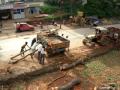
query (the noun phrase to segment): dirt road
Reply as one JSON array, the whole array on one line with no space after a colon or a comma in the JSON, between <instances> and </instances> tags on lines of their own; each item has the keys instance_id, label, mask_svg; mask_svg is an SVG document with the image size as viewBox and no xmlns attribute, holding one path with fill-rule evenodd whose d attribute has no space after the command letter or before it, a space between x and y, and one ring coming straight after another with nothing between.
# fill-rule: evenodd
<instances>
[{"instance_id":1,"label":"dirt road","mask_svg":"<svg viewBox=\"0 0 120 90\"><path fill-rule=\"evenodd\" d=\"M37 32L39 32L39 28L36 28L36 31L32 32L25 32L18 34L14 33L14 35L12 31L12 33L9 33L9 35L5 35L7 34L1 36L0 39L0 60L3 61L9 61L10 57L15 55L20 52L20 48L22 44L23 45L26 40L30 46L31 42L31 41L33 37L35 37ZM94 29L90 28L73 28L64 26L63 25L61 30L59 30L59 35L60 35L64 34L63 38L64 37L68 36L68 38L70 41L70 48L76 48L80 46L82 46L82 41L84 37L90 34L93 34L94 33ZM112 26L119 27L120 29L120 24L115 24L117 25L109 25Z\"/></svg>"},{"instance_id":2,"label":"dirt road","mask_svg":"<svg viewBox=\"0 0 120 90\"><path fill-rule=\"evenodd\" d=\"M7 39L4 39L0 38L3 40L0 40L0 58L1 58L0 60L3 61L9 61L10 57L15 55L20 52L21 45L23 45L27 40L29 47L31 44L31 42L32 38L36 37L36 36L35 32L33 35L25 35L27 34L23 32L23 36L17 36L19 37L14 36L10 38L9 36L6 36ZM65 30L61 30L59 31L59 35L64 34L63 38L64 37L68 36L68 40L69 39L71 43L70 44L70 48L74 48L78 47L82 45L82 42L81 42L84 37L84 34L88 34L87 30L88 31L91 33L92 33L92 30L91 30L87 28L86 29L82 29L70 30L72 29ZM33 33L31 32L30 32L31 34Z\"/></svg>"}]
</instances>

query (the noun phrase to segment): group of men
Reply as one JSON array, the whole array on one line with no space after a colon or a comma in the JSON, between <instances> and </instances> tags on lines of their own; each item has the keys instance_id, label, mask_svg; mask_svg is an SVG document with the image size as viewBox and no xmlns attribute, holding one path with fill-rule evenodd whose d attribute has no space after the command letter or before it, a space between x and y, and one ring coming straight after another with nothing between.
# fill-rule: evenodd
<instances>
[{"instance_id":1,"label":"group of men","mask_svg":"<svg viewBox=\"0 0 120 90\"><path fill-rule=\"evenodd\" d=\"M44 45L41 44L41 42L37 41L35 37L32 41L31 46L32 47L29 47L27 42L25 42L25 43L21 48L21 52L20 50L21 56L24 56L24 52L26 51L26 47L28 47L30 49L30 53L32 60L33 58L33 57L36 51L38 51L38 60L40 64L44 65L45 57L45 49Z\"/></svg>"}]
</instances>

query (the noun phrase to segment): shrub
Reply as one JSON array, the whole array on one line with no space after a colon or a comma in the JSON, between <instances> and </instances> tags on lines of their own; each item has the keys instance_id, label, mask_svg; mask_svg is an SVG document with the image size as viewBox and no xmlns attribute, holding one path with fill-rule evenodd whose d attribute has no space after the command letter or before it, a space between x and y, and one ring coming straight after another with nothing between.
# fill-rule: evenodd
<instances>
[{"instance_id":1,"label":"shrub","mask_svg":"<svg viewBox=\"0 0 120 90\"><path fill-rule=\"evenodd\" d=\"M47 14L51 14L55 12L59 9L57 6L46 5L41 7L40 8L42 12Z\"/></svg>"}]
</instances>

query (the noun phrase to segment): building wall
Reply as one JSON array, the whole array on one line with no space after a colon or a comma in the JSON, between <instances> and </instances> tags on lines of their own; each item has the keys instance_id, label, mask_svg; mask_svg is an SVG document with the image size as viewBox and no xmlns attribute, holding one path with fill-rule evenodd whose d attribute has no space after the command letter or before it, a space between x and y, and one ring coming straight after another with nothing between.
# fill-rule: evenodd
<instances>
[{"instance_id":1,"label":"building wall","mask_svg":"<svg viewBox=\"0 0 120 90\"><path fill-rule=\"evenodd\" d=\"M39 7L29 7L25 9L25 14L26 18L31 18L35 16L39 15Z\"/></svg>"},{"instance_id":2,"label":"building wall","mask_svg":"<svg viewBox=\"0 0 120 90\"><path fill-rule=\"evenodd\" d=\"M40 14L40 6L43 6L44 4L44 2L34 2L20 3L8 3L7 4L8 0L4 1L6 2L6 4L0 5L0 10L5 10L3 11L8 10L12 11L8 13L12 14L11 15L13 20L14 19L27 18L30 18L36 16ZM14 0L10 0L8 1L12 1ZM24 13L23 10L22 9L24 9Z\"/></svg>"},{"instance_id":3,"label":"building wall","mask_svg":"<svg viewBox=\"0 0 120 90\"><path fill-rule=\"evenodd\" d=\"M1 4L1 0L0 0L0 4Z\"/></svg>"},{"instance_id":4,"label":"building wall","mask_svg":"<svg viewBox=\"0 0 120 90\"><path fill-rule=\"evenodd\" d=\"M25 10L25 14L26 18L31 18L40 14L40 6L43 6L45 4L42 2L38 2L40 3L27 3L27 7L28 6ZM33 10L32 11L32 9L33 9Z\"/></svg>"}]
</instances>

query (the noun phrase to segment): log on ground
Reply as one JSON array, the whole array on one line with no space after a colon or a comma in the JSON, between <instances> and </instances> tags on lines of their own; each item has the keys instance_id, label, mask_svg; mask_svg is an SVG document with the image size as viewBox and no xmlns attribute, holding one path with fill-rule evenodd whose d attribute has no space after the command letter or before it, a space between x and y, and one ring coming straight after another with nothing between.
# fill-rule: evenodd
<instances>
[{"instance_id":1,"label":"log on ground","mask_svg":"<svg viewBox=\"0 0 120 90\"><path fill-rule=\"evenodd\" d=\"M79 78L76 78L74 79L65 85L58 87L54 87L51 89L56 90L73 90L74 86L80 84L80 82L81 82Z\"/></svg>"}]
</instances>

